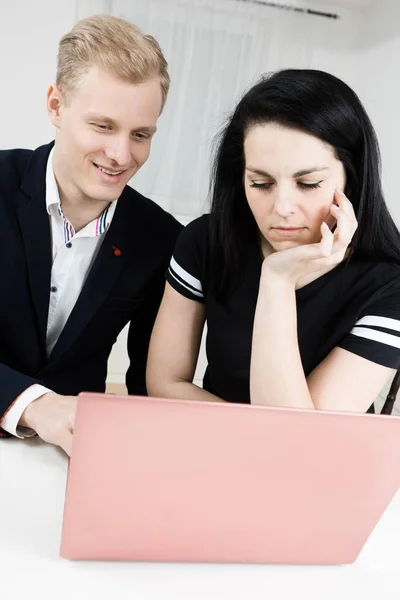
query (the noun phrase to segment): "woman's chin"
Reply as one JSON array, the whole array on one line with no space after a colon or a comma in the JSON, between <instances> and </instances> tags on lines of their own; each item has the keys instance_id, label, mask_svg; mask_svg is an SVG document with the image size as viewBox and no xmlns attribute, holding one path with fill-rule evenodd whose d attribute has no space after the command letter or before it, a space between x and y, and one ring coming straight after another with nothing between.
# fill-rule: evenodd
<instances>
[{"instance_id":1,"label":"woman's chin","mask_svg":"<svg viewBox=\"0 0 400 600\"><path fill-rule=\"evenodd\" d=\"M294 248L303 244L298 241L287 239L289 240L276 241L275 239L272 243L272 241L268 241L269 246L271 246L273 252L276 252L289 249Z\"/></svg>"}]
</instances>

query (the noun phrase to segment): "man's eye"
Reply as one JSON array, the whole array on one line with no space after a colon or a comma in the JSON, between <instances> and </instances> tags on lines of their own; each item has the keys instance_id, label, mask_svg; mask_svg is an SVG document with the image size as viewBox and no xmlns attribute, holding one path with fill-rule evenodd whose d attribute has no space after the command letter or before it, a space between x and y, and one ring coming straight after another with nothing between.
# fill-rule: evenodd
<instances>
[{"instance_id":1,"label":"man's eye","mask_svg":"<svg viewBox=\"0 0 400 600\"><path fill-rule=\"evenodd\" d=\"M110 130L112 128L109 125L96 123L92 123L96 128L101 130L102 131Z\"/></svg>"},{"instance_id":2,"label":"man's eye","mask_svg":"<svg viewBox=\"0 0 400 600\"><path fill-rule=\"evenodd\" d=\"M148 135L140 132L137 132L133 134L135 138L139 140L143 140L148 138Z\"/></svg>"}]
</instances>

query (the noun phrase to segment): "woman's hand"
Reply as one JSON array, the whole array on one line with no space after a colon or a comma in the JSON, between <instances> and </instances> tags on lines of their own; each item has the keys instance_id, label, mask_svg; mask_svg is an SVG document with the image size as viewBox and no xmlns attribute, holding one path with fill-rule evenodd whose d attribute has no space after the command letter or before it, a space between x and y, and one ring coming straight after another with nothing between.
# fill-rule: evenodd
<instances>
[{"instance_id":1,"label":"woman's hand","mask_svg":"<svg viewBox=\"0 0 400 600\"><path fill-rule=\"evenodd\" d=\"M262 272L269 278L273 275L290 283L297 286L301 280L319 272L322 274L328 271L343 260L349 245L357 228L357 222L352 204L344 194L336 190L335 199L338 205L332 204L330 211L338 223L333 234L324 221L321 226L321 233L322 237L320 243L301 245L293 248L272 253L264 260Z\"/></svg>"}]
</instances>

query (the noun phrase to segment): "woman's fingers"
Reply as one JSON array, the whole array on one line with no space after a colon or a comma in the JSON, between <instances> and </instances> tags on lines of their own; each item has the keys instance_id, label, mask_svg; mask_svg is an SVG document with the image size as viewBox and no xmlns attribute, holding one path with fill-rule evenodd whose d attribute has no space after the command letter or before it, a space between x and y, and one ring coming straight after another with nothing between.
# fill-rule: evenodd
<instances>
[{"instance_id":1,"label":"woman's fingers","mask_svg":"<svg viewBox=\"0 0 400 600\"><path fill-rule=\"evenodd\" d=\"M319 244L320 255L323 257L329 257L332 253L333 246L334 242L334 236L325 222L321 223L321 232L322 238Z\"/></svg>"},{"instance_id":2,"label":"woman's fingers","mask_svg":"<svg viewBox=\"0 0 400 600\"><path fill-rule=\"evenodd\" d=\"M337 205L333 204L330 209L331 214L335 217L337 224L334 234L334 241L332 249L332 255L337 255L337 259L338 261L342 260L357 228L357 222L352 204L343 193L336 191L335 194L335 198L338 203Z\"/></svg>"},{"instance_id":3,"label":"woman's fingers","mask_svg":"<svg viewBox=\"0 0 400 600\"><path fill-rule=\"evenodd\" d=\"M344 193L336 189L335 192L335 199L340 209L344 211L351 220L354 220L354 222L357 226L357 223L353 205Z\"/></svg>"},{"instance_id":4,"label":"woman's fingers","mask_svg":"<svg viewBox=\"0 0 400 600\"><path fill-rule=\"evenodd\" d=\"M335 233L336 241L341 245L348 246L357 228L357 222L352 204L343 193L336 191L335 194L335 198L338 204L331 206L331 212L337 221L337 227Z\"/></svg>"}]
</instances>

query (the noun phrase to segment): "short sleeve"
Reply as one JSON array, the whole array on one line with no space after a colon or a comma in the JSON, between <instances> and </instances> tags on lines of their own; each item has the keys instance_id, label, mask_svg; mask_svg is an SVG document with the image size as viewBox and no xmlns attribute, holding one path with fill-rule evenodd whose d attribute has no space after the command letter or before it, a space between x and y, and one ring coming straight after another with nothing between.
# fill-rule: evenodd
<instances>
[{"instance_id":1,"label":"short sleeve","mask_svg":"<svg viewBox=\"0 0 400 600\"><path fill-rule=\"evenodd\" d=\"M342 339L338 346L381 365L396 369L400 369L400 275L382 289L378 294L374 294L371 300L365 307L351 331Z\"/></svg>"},{"instance_id":2,"label":"short sleeve","mask_svg":"<svg viewBox=\"0 0 400 600\"><path fill-rule=\"evenodd\" d=\"M167 271L166 278L168 282L174 289L187 298L203 303L207 286L206 259L208 244L208 214L203 216L189 223L182 232L179 237Z\"/></svg>"}]
</instances>

